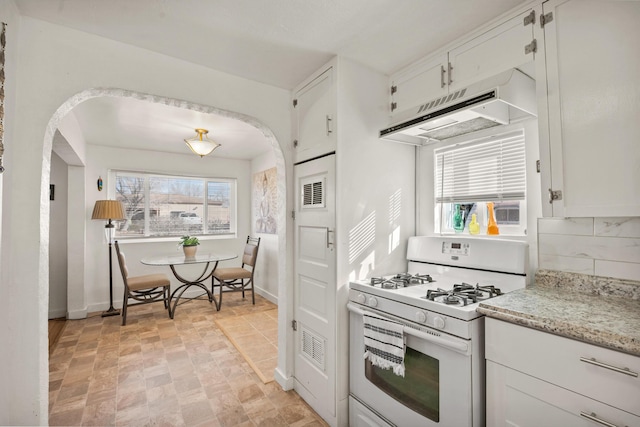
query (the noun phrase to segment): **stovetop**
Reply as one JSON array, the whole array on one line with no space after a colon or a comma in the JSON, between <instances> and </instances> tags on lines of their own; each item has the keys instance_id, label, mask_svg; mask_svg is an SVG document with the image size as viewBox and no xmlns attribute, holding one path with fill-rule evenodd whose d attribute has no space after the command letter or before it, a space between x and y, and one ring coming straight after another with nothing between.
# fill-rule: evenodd
<instances>
[{"instance_id":1,"label":"stovetop","mask_svg":"<svg viewBox=\"0 0 640 427\"><path fill-rule=\"evenodd\" d=\"M398 273L387 277L373 277L369 279L369 286L389 290L396 290L417 285L429 285L433 284L438 287L427 286L424 298L428 300L448 305L457 306L464 306L504 294L501 289L491 284L484 284L476 283L475 285L461 281L450 286L443 284L441 288L436 281L431 275L427 274Z\"/></svg>"},{"instance_id":2,"label":"stovetop","mask_svg":"<svg viewBox=\"0 0 640 427\"><path fill-rule=\"evenodd\" d=\"M422 263L409 262L410 272L401 273L350 282L350 289L359 292L354 296L363 295L355 300L350 296L350 300L375 308L376 302L371 303L371 296L378 297L402 303L434 313L438 313L464 320L470 320L481 316L476 310L479 302L518 289L524 288L526 284L525 276L467 269Z\"/></svg>"}]
</instances>

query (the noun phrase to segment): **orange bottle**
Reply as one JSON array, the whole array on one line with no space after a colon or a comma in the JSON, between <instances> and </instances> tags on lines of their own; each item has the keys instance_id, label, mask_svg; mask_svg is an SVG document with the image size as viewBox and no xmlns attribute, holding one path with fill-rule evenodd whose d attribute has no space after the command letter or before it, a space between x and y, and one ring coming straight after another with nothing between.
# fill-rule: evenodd
<instances>
[{"instance_id":1,"label":"orange bottle","mask_svg":"<svg viewBox=\"0 0 640 427\"><path fill-rule=\"evenodd\" d=\"M494 208L494 204L493 202L489 202L487 203L488 213L488 219L487 234L490 235L499 235L499 229L495 219Z\"/></svg>"}]
</instances>

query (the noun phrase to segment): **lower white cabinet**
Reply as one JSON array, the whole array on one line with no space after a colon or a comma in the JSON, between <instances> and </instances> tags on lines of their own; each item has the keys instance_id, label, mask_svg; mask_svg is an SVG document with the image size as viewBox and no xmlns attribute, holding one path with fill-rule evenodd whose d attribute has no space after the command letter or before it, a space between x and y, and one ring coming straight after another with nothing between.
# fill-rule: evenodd
<instances>
[{"instance_id":1,"label":"lower white cabinet","mask_svg":"<svg viewBox=\"0 0 640 427\"><path fill-rule=\"evenodd\" d=\"M485 322L486 334L486 356L487 426L546 426L551 427L586 426L640 426L640 379L637 375L640 370L640 358L630 355L494 319L487 318Z\"/></svg>"}]
</instances>

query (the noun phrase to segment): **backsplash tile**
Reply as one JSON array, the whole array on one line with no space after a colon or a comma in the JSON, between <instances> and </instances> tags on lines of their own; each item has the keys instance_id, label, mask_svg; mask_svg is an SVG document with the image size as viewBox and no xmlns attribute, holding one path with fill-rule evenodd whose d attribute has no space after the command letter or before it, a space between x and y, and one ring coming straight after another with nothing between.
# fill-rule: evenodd
<instances>
[{"instance_id":1,"label":"backsplash tile","mask_svg":"<svg viewBox=\"0 0 640 427\"><path fill-rule=\"evenodd\" d=\"M594 235L599 236L612 236L636 238L640 238L640 217L634 217L632 218L595 218L594 227Z\"/></svg>"},{"instance_id":2,"label":"backsplash tile","mask_svg":"<svg viewBox=\"0 0 640 427\"><path fill-rule=\"evenodd\" d=\"M538 233L564 235L575 235L592 236L594 233L594 218L541 218L538 222Z\"/></svg>"},{"instance_id":3,"label":"backsplash tile","mask_svg":"<svg viewBox=\"0 0 640 427\"><path fill-rule=\"evenodd\" d=\"M640 217L631 218L538 218L538 248L539 268L544 269L637 281L640 280Z\"/></svg>"},{"instance_id":4,"label":"backsplash tile","mask_svg":"<svg viewBox=\"0 0 640 427\"><path fill-rule=\"evenodd\" d=\"M595 275L598 276L613 277L630 280L640 280L640 263L619 262L602 260L595 260Z\"/></svg>"},{"instance_id":5,"label":"backsplash tile","mask_svg":"<svg viewBox=\"0 0 640 427\"><path fill-rule=\"evenodd\" d=\"M587 274L593 274L594 270L594 260L587 258L581 258L565 256L545 254L540 254L539 259L539 265L546 269L576 273Z\"/></svg>"}]
</instances>

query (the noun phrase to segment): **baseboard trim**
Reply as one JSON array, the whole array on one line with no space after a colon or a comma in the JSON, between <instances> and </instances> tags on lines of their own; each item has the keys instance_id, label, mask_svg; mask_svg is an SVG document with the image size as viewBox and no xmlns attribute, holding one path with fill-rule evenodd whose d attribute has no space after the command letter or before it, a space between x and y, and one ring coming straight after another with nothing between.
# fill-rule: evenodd
<instances>
[{"instance_id":1,"label":"baseboard trim","mask_svg":"<svg viewBox=\"0 0 640 427\"><path fill-rule=\"evenodd\" d=\"M88 313L88 309L84 308L86 309L78 310L68 311L66 315L68 320L76 320L83 319L87 318Z\"/></svg>"},{"instance_id":2,"label":"baseboard trim","mask_svg":"<svg viewBox=\"0 0 640 427\"><path fill-rule=\"evenodd\" d=\"M274 304L278 304L278 297L261 288L257 287L256 286L255 291L258 295L259 295L263 297Z\"/></svg>"},{"instance_id":3,"label":"baseboard trim","mask_svg":"<svg viewBox=\"0 0 640 427\"><path fill-rule=\"evenodd\" d=\"M292 390L294 386L294 378L291 376L287 376L283 374L279 367L276 367L275 371L274 372L274 377L276 381L285 391Z\"/></svg>"}]
</instances>

